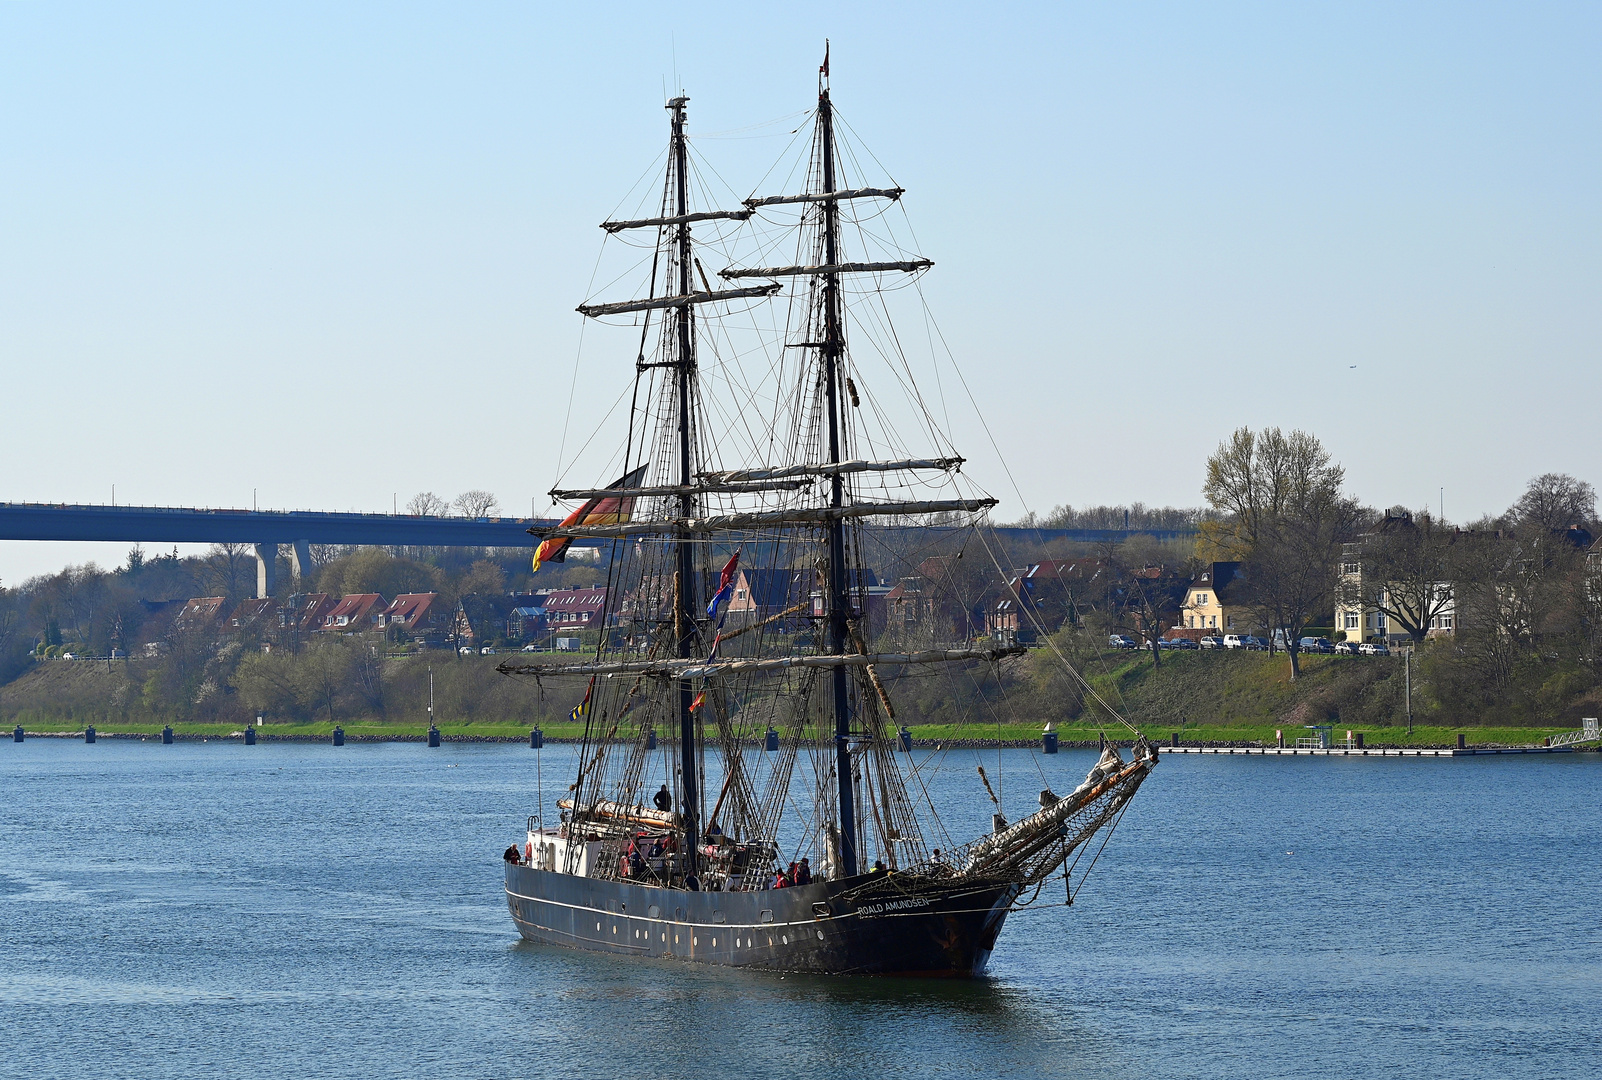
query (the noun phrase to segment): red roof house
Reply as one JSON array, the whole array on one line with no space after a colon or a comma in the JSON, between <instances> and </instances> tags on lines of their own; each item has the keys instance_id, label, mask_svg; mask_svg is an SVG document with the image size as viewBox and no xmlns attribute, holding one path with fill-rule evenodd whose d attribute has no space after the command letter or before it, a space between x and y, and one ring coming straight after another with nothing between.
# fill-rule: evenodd
<instances>
[{"instance_id":1,"label":"red roof house","mask_svg":"<svg viewBox=\"0 0 1602 1080\"><path fill-rule=\"evenodd\" d=\"M321 629L325 631L361 632L381 625L386 605L381 593L347 595L329 610L323 619Z\"/></svg>"}]
</instances>

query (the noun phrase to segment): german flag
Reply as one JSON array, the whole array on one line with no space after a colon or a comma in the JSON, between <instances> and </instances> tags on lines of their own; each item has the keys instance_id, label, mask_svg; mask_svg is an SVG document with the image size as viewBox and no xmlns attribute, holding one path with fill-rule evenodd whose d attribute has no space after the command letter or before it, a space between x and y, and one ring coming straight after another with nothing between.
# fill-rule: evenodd
<instances>
[{"instance_id":1,"label":"german flag","mask_svg":"<svg viewBox=\"0 0 1602 1080\"><path fill-rule=\"evenodd\" d=\"M567 527L626 523L631 519L634 497L607 497L590 499L561 522L561 527ZM538 544L533 560L533 572L537 572L544 562L563 562L572 537L560 537L546 540ZM647 467L642 465L610 484L611 489L631 489L639 486Z\"/></svg>"}]
</instances>

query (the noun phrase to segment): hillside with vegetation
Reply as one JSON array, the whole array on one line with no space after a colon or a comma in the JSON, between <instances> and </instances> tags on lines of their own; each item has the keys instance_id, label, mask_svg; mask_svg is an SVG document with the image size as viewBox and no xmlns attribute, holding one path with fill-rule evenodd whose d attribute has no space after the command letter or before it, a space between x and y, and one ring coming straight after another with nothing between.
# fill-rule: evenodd
<instances>
[{"instance_id":1,"label":"hillside with vegetation","mask_svg":"<svg viewBox=\"0 0 1602 1080\"><path fill-rule=\"evenodd\" d=\"M1137 509L1140 522L1200 527L1195 541L1161 541L1136 534L1114 544L1013 541L1006 551L974 543L970 529L893 530L867 535L866 547L883 582L919 582L911 617L877 615L865 632L876 649L897 650L976 640L1030 640L1027 654L993 663L883 670L897 721L925 737L1032 739L1045 724L1084 734L1110 724L1096 696L1150 732L1265 739L1276 729L1322 723L1400 738L1411 714L1416 729L1570 730L1602 709L1602 550L1590 541L1597 508L1591 485L1556 473L1537 478L1505 514L1460 526L1394 511L1382 515L1383 534L1367 524L1378 517L1342 490L1343 476L1310 435L1238 432L1208 464L1208 510ZM255 558L241 545L223 545L201 557L149 556L135 547L122 567L77 566L0 591L0 720L42 730L100 728L236 730L259 717L286 730L426 728L430 677L440 723L509 735L538 723L558 736L582 689L570 680L511 679L495 671L499 656L461 655L448 637L318 632L289 638L262 628L186 627L174 614L189 597L213 596L233 605L254 594ZM1453 632L1408 631L1412 657L1109 649L1114 633L1152 640L1176 621L1187 583L1223 553L1237 559L1248 584L1238 602L1264 624L1328 633L1344 597L1342 568L1357 558L1400 592L1411 575L1427 598L1448 580L1455 609ZM436 592L442 610L453 611L462 599L604 583L606 565L573 561L530 573L527 550L321 549L314 587L331 595ZM1051 524L1116 523L1124 508L1052 511ZM1025 615L1007 632L992 621L1009 600ZM1390 594L1362 604L1392 604L1394 627L1407 613ZM576 638L593 651L601 632L586 630ZM1277 485L1290 495L1258 500ZM791 627L798 647L810 636Z\"/></svg>"}]
</instances>

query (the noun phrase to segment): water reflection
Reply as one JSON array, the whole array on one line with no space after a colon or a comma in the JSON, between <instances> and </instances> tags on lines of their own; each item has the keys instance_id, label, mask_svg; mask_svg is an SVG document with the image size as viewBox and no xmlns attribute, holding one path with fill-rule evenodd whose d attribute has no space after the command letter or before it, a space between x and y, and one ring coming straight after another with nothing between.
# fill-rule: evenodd
<instances>
[{"instance_id":1,"label":"water reflection","mask_svg":"<svg viewBox=\"0 0 1602 1080\"><path fill-rule=\"evenodd\" d=\"M539 1031L540 1043L558 1047L602 1027L632 1032L627 1038L598 1040L596 1073L639 1066L642 1056L653 1069L693 1076L771 1060L787 1076L932 1076L971 1073L981 1061L984 1076L1116 1076L1114 1044L1060 1001L1004 979L936 980L837 977L740 971L662 960L640 961L519 942L512 949L504 977L524 1005L523 1023Z\"/></svg>"}]
</instances>

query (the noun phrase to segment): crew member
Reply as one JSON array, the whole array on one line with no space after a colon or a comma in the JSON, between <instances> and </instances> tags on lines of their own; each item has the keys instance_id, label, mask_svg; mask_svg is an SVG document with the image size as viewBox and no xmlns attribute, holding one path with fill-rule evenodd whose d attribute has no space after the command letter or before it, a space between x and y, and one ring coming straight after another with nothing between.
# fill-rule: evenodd
<instances>
[{"instance_id":1,"label":"crew member","mask_svg":"<svg viewBox=\"0 0 1602 1080\"><path fill-rule=\"evenodd\" d=\"M507 848L503 855L504 862L518 864L522 860L516 844L514 844Z\"/></svg>"},{"instance_id":2,"label":"crew member","mask_svg":"<svg viewBox=\"0 0 1602 1080\"><path fill-rule=\"evenodd\" d=\"M671 809L672 803L672 797L668 790L667 785L664 783L655 795L653 799L654 804L659 811L665 812Z\"/></svg>"}]
</instances>

